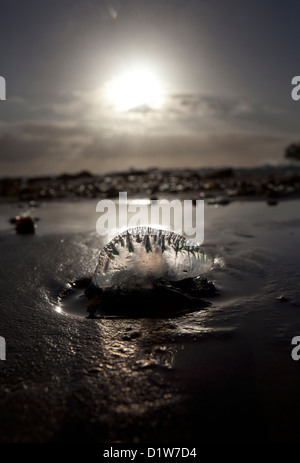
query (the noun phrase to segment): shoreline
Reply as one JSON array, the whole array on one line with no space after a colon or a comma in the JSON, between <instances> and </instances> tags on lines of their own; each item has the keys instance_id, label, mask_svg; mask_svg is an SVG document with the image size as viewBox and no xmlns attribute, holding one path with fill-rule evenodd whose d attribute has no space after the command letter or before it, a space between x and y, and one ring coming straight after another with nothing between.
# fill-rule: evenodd
<instances>
[{"instance_id":1,"label":"shoreline","mask_svg":"<svg viewBox=\"0 0 300 463\"><path fill-rule=\"evenodd\" d=\"M151 169L143 171L132 171L102 175L94 175L86 171L75 174L64 174L52 177L34 177L30 178L22 177L0 179L0 203L32 201L46 201L66 199L91 199L95 198L104 199L113 199L117 197L120 191L126 191L132 198L143 195L155 200L161 197L182 195L183 199L189 195L190 199L201 199L208 200L222 197L230 201L237 199L258 199L271 200L300 197L300 166L296 165L280 166L267 166L254 168L194 169L182 169L170 170Z\"/></svg>"}]
</instances>

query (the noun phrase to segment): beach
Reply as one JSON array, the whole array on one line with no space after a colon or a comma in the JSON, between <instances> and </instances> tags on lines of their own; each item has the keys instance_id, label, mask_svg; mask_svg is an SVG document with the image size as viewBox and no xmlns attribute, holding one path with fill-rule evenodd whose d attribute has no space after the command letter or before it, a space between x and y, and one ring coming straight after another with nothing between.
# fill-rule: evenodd
<instances>
[{"instance_id":1,"label":"beach","mask_svg":"<svg viewBox=\"0 0 300 463\"><path fill-rule=\"evenodd\" d=\"M298 389L300 378L300 364L292 358L292 339L300 334L298 242L300 221L298 194L280 195L280 187L270 204L270 195L231 196L228 201L208 201L219 196L219 192L204 200L205 225L202 249L215 259L213 268L204 276L215 285L216 293L205 298L209 306L177 314L148 316L131 317L125 316L88 319L81 310L70 313L65 309L61 296L74 282L91 278L96 266L100 250L107 241L96 233L98 197L81 198L67 197L44 200L36 197L15 201L5 198L0 206L1 302L0 335L6 339L6 360L0 363L1 385L0 396L1 442L43 442L156 443L181 442L202 444L209 443L286 443L297 442L300 430L299 418L300 404ZM18 235L9 219L25 211L38 219L35 234ZM181 192L167 192L170 199L188 197L189 191ZM151 196L142 191L137 197L150 200ZM190 199L201 198L200 191L194 192ZM225 180L216 179L221 185Z\"/></svg>"}]
</instances>

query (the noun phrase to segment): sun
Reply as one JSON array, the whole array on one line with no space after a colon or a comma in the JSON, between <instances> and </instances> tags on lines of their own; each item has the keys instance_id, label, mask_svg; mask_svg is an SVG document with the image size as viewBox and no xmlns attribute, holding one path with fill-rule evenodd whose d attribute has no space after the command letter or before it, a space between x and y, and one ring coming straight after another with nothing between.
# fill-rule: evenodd
<instances>
[{"instance_id":1,"label":"sun","mask_svg":"<svg viewBox=\"0 0 300 463\"><path fill-rule=\"evenodd\" d=\"M144 105L155 106L160 102L162 91L162 85L157 75L151 69L143 68L133 68L111 80L108 84L108 96L118 110L125 111Z\"/></svg>"}]
</instances>

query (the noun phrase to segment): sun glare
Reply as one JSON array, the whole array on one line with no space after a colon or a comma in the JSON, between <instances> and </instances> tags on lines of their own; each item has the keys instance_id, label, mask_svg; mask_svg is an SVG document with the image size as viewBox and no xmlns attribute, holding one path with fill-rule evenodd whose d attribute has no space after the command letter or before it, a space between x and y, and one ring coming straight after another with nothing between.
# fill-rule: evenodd
<instances>
[{"instance_id":1,"label":"sun glare","mask_svg":"<svg viewBox=\"0 0 300 463\"><path fill-rule=\"evenodd\" d=\"M125 111L144 105L151 106L159 104L161 96L162 90L160 82L155 73L147 69L133 69L108 82L108 91L109 97L118 110Z\"/></svg>"}]
</instances>

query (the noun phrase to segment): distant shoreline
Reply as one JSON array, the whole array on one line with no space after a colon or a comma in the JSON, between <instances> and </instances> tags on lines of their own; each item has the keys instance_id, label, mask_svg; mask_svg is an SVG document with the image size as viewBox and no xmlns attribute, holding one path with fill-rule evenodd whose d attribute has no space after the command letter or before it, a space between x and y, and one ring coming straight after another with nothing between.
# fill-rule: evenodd
<instances>
[{"instance_id":1,"label":"distant shoreline","mask_svg":"<svg viewBox=\"0 0 300 463\"><path fill-rule=\"evenodd\" d=\"M264 199L272 201L279 199L299 197L300 193L300 165L261 166L252 168L228 168L168 169L135 170L98 175L94 175L87 171L71 174L66 173L57 176L19 177L7 177L0 179L0 202L33 201L90 198L117 198L120 191L125 191L133 197L142 195L152 199L157 199L173 195L178 195L195 200L200 199L213 200L220 197L230 200L245 198L250 199Z\"/></svg>"}]
</instances>

